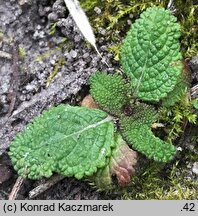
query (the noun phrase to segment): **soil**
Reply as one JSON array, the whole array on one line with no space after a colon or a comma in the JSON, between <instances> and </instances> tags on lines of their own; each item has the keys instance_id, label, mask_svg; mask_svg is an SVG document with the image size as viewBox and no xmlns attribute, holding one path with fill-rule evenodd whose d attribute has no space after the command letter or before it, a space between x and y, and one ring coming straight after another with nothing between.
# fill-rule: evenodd
<instances>
[{"instance_id":1,"label":"soil","mask_svg":"<svg viewBox=\"0 0 198 216\"><path fill-rule=\"evenodd\" d=\"M14 170L7 154L7 150L11 141L18 132L23 130L24 126L44 110L55 105L62 103L66 103L74 105L79 104L83 97L88 94L89 89L88 80L91 74L99 70L111 73L120 67L114 59L112 54L107 51L107 47L112 44L105 37L105 30L103 29L97 33L97 44L104 59L102 60L91 46L87 44L67 11L63 0L50 1L46 0L41 1L35 0L10 0L8 1L0 0L0 199L8 199L8 196L18 176ZM82 181L78 181L73 178L65 178L55 185L50 189L37 197L35 199L120 199L121 194L115 192L109 195L103 192L99 192L87 183ZM25 180L16 199L28 199L28 192L45 180L36 181ZM192 70L193 83L194 87L198 82L198 57L194 57L189 64ZM55 70L57 73L49 83L49 77ZM109 67L107 67L104 61L108 63ZM55 27L53 23L57 23Z\"/></svg>"},{"instance_id":2,"label":"soil","mask_svg":"<svg viewBox=\"0 0 198 216\"><path fill-rule=\"evenodd\" d=\"M0 57L0 148L1 161L0 163L1 169L0 176L8 176L3 179L4 183L0 186L0 199L7 199L11 189L17 177L7 156L7 149L11 141L18 131L23 130L24 126L45 109L60 103L78 104L88 92L88 79L91 74L99 70L103 70L111 72L116 69L117 65L112 65L113 59L113 55L105 51L109 43L105 41L104 30L100 36L100 41L98 41L98 46L105 61L107 61L110 67L107 67L91 46L87 44L69 14L62 0L52 1L24 1L10 0L8 1L0 0L0 30L1 34L0 49L9 56ZM79 181L72 179L64 179L50 191L37 198L44 199L101 199L101 194L90 188L87 183ZM28 195L30 189L35 187L38 183L26 179L17 199L25 199ZM56 75L47 87L47 79L61 60L65 63L59 67ZM52 25L58 21L54 36L49 34ZM24 56L19 56L17 61L18 52L15 50L18 49L20 53L24 53Z\"/></svg>"}]
</instances>

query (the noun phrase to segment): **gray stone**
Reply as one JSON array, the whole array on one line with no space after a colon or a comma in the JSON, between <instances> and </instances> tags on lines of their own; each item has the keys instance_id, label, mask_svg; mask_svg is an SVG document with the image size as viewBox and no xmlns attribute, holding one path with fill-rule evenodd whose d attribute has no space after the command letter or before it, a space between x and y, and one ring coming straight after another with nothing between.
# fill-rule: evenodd
<instances>
[{"instance_id":1,"label":"gray stone","mask_svg":"<svg viewBox=\"0 0 198 216\"><path fill-rule=\"evenodd\" d=\"M198 80L198 56L194 56L189 62L189 65L193 74L193 77L196 78L197 82Z\"/></svg>"},{"instance_id":2,"label":"gray stone","mask_svg":"<svg viewBox=\"0 0 198 216\"><path fill-rule=\"evenodd\" d=\"M70 53L70 55L72 58L76 58L77 56L77 52L75 50L71 50Z\"/></svg>"},{"instance_id":3,"label":"gray stone","mask_svg":"<svg viewBox=\"0 0 198 216\"><path fill-rule=\"evenodd\" d=\"M193 164L192 171L193 173L197 175L198 175L198 162L196 162Z\"/></svg>"},{"instance_id":4,"label":"gray stone","mask_svg":"<svg viewBox=\"0 0 198 216\"><path fill-rule=\"evenodd\" d=\"M18 0L19 5L22 6L27 5L31 5L32 4L32 0Z\"/></svg>"},{"instance_id":5,"label":"gray stone","mask_svg":"<svg viewBox=\"0 0 198 216\"><path fill-rule=\"evenodd\" d=\"M99 7L95 7L94 10L97 14L101 14L101 9Z\"/></svg>"},{"instance_id":6,"label":"gray stone","mask_svg":"<svg viewBox=\"0 0 198 216\"><path fill-rule=\"evenodd\" d=\"M21 9L16 1L0 1L0 11L2 11L0 18L0 28L7 40L14 37L22 47L26 50L25 58L20 63L20 67L19 76L20 80L17 93L16 101L12 116L8 120L4 117L0 118L0 143L1 155L9 145L14 136L25 127L25 125L47 108L58 104L64 101L69 101L70 95L76 95L81 89L83 85L87 84L91 74L97 71L109 71L108 67L101 61L101 59L91 46L86 44L84 38L75 24L71 16L65 13L66 9L63 1L55 1L52 8L47 1L40 1L36 0L32 2L31 7L27 7L25 12L21 14ZM9 90L13 72L13 62L9 60L0 59L0 97L2 105L2 109L1 114L6 112L10 106L7 94ZM48 20L47 25L46 20L51 12L55 13L58 17L57 27L61 30L61 34L48 35L49 29L53 21ZM62 58L66 58L66 63L62 65L48 87L46 85L47 79L53 71L55 66L54 62L58 62ZM12 44L5 44L5 42L1 42L1 50L12 54ZM102 37L97 43L100 50L101 45L106 44L105 37ZM107 51L103 50L103 57L107 56ZM62 40L66 37L67 40L63 45ZM20 119L23 121L14 123L16 119ZM40 13L43 8L44 13ZM45 22L41 22L41 17ZM112 57L108 57L109 62ZM114 66L114 71L117 69Z\"/></svg>"},{"instance_id":7,"label":"gray stone","mask_svg":"<svg viewBox=\"0 0 198 216\"><path fill-rule=\"evenodd\" d=\"M106 35L106 30L104 28L100 28L99 31L100 34L102 35Z\"/></svg>"},{"instance_id":8,"label":"gray stone","mask_svg":"<svg viewBox=\"0 0 198 216\"><path fill-rule=\"evenodd\" d=\"M57 21L58 19L58 15L55 13L53 12L48 15L48 19L51 21Z\"/></svg>"}]
</instances>

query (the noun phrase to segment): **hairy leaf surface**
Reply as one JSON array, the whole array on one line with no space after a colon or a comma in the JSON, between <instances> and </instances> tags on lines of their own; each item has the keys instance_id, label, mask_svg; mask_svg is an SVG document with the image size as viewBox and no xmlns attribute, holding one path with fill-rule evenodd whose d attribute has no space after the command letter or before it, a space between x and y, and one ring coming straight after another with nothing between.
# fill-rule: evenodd
<instances>
[{"instance_id":1,"label":"hairy leaf surface","mask_svg":"<svg viewBox=\"0 0 198 216\"><path fill-rule=\"evenodd\" d=\"M169 10L157 7L152 7L143 12L140 18L133 24L124 41L121 53L121 63L125 73L130 78L132 89L134 93L134 96L146 101L158 101L162 98L166 97L168 93L174 89L174 87L178 81L178 78L182 71L182 63L181 61L182 57L180 51L179 52L180 47L178 39L180 36L180 25L176 23L176 19Z\"/></svg>"},{"instance_id":2,"label":"hairy leaf surface","mask_svg":"<svg viewBox=\"0 0 198 216\"><path fill-rule=\"evenodd\" d=\"M155 161L166 162L172 159L176 152L176 148L172 145L160 139L153 134L151 130L151 125L153 122L155 118L155 112L152 108L148 107L147 108L143 107L142 106L142 110L129 117L124 116L121 120L122 134L126 141L133 146L133 148L137 150L151 159L154 159Z\"/></svg>"},{"instance_id":3,"label":"hairy leaf surface","mask_svg":"<svg viewBox=\"0 0 198 216\"><path fill-rule=\"evenodd\" d=\"M97 72L96 74L92 75L91 80L91 94L102 109L114 115L118 116L122 113L122 109L124 105L128 102L128 98L127 96L129 87L124 81L121 76Z\"/></svg>"},{"instance_id":4,"label":"hairy leaf surface","mask_svg":"<svg viewBox=\"0 0 198 216\"><path fill-rule=\"evenodd\" d=\"M45 112L28 125L25 131L17 135L15 139L11 144L10 151L9 153L15 169L18 171L19 175L33 179L37 179L44 176L48 177L52 175L52 172L57 172L66 176L74 176L79 179L85 176L91 175L98 170L97 169L105 166L106 164L107 158L111 156L111 149L114 145L114 126L111 118L105 112L95 109L90 109L83 107L76 107L62 105L52 108Z\"/></svg>"}]
</instances>

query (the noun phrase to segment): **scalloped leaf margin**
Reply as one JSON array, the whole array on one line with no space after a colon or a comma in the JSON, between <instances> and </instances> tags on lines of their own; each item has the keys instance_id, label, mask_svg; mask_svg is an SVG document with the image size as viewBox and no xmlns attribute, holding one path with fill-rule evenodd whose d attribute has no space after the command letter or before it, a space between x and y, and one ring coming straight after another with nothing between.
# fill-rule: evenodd
<instances>
[{"instance_id":1,"label":"scalloped leaf margin","mask_svg":"<svg viewBox=\"0 0 198 216\"><path fill-rule=\"evenodd\" d=\"M171 160L172 160L176 153L176 148L171 144L167 143L164 141L155 136L151 130L151 125L154 121L156 117L156 113L152 107L138 107L136 111L139 111L137 112L131 116L123 116L121 120L121 133L123 137L127 142L127 143L132 145L134 149L140 152L145 155L150 159L152 159L159 162L167 162Z\"/></svg>"},{"instance_id":2,"label":"scalloped leaf margin","mask_svg":"<svg viewBox=\"0 0 198 216\"><path fill-rule=\"evenodd\" d=\"M180 25L176 21L176 17L172 16L170 11L159 7L151 7L141 14L140 19L136 20L127 34L121 49L121 63L125 73L129 77L134 96L146 101L158 101L162 98L166 97L169 92L171 92L178 81L178 78L182 71L182 57L180 51L179 39L180 35Z\"/></svg>"},{"instance_id":3,"label":"scalloped leaf margin","mask_svg":"<svg viewBox=\"0 0 198 216\"><path fill-rule=\"evenodd\" d=\"M112 155L109 159L109 161L108 165L103 168L99 169L96 174L90 177L89 180L90 181L100 190L110 189L113 188L113 184L114 182L112 177L116 175L118 185L122 187L127 186L131 182L131 178L135 175L135 170L138 158L138 156L137 152L131 149L123 139L121 135L119 134L118 133L115 139L116 145L112 152Z\"/></svg>"},{"instance_id":4,"label":"scalloped leaf margin","mask_svg":"<svg viewBox=\"0 0 198 216\"><path fill-rule=\"evenodd\" d=\"M114 139L114 125L111 117L106 113L97 109L90 109L83 107L74 107L67 105L60 105L44 112L41 116L36 118L33 122L28 124L25 130L17 135L11 145L9 154L15 169L17 170L20 176L32 179L38 179L42 177L50 177L54 171L65 176L74 176L78 179L92 175L97 171L97 169L106 166L108 159L111 155L111 151L115 144Z\"/></svg>"}]
</instances>

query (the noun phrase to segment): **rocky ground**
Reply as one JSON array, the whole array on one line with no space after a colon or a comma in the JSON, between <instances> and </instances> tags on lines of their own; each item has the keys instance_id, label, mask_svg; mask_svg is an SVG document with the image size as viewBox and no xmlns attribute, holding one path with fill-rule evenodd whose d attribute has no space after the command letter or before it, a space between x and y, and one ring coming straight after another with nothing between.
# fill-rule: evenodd
<instances>
[{"instance_id":1,"label":"rocky ground","mask_svg":"<svg viewBox=\"0 0 198 216\"><path fill-rule=\"evenodd\" d=\"M60 103L78 104L81 100L89 91L88 79L90 75L98 70L104 70L110 72L115 71L120 66L113 60L113 55L107 52L107 48L111 42L106 41L104 29L97 33L98 43L99 50L104 58L102 61L93 48L88 44L84 40L65 7L63 0L50 1L10 0L8 1L0 0L0 199L7 199L12 187L16 180L17 175L13 169L6 152L11 141L17 132L23 130L24 126L45 109ZM120 194L114 193L109 196L98 192L94 189L84 182L80 182L72 178L67 178L62 180L48 191L37 197L37 199L120 199ZM30 190L43 181L36 181L25 180L22 186L17 199L26 199ZM190 66L192 71L193 85L197 85L198 75L198 58L194 57L190 62ZM58 72L52 79L49 80L50 74ZM109 64L108 68L104 62L104 59Z\"/></svg>"},{"instance_id":2,"label":"rocky ground","mask_svg":"<svg viewBox=\"0 0 198 216\"><path fill-rule=\"evenodd\" d=\"M5 152L16 133L22 130L26 124L45 109L60 103L77 104L88 92L88 79L90 75L98 70L114 71L117 65L112 65L113 60L113 56L105 51L108 43L105 39L105 30L98 34L100 37L98 44L101 54L104 56L104 60L108 62L110 67L107 67L91 46L86 43L74 23L67 11L63 1L59 0L50 4L49 1L20 1L14 0L6 1L0 0L0 49L1 51L0 62L0 145L1 163L7 164L6 168L11 167L10 162ZM74 199L77 195L82 199L99 199L100 195L95 191L88 187L86 183L79 182L73 179L66 179L59 183L56 189L39 198L50 199L50 198L59 199ZM9 180L1 188L0 199L6 199L11 187L16 179L16 176L12 169L7 171ZM26 188L19 198L23 198L27 196L27 188L31 188L35 184L29 181L25 182ZM47 84L47 79L54 70L57 70L57 74L49 84ZM57 25L55 35L49 35L52 29L52 25L58 21ZM2 167L2 176L5 173Z\"/></svg>"}]
</instances>

